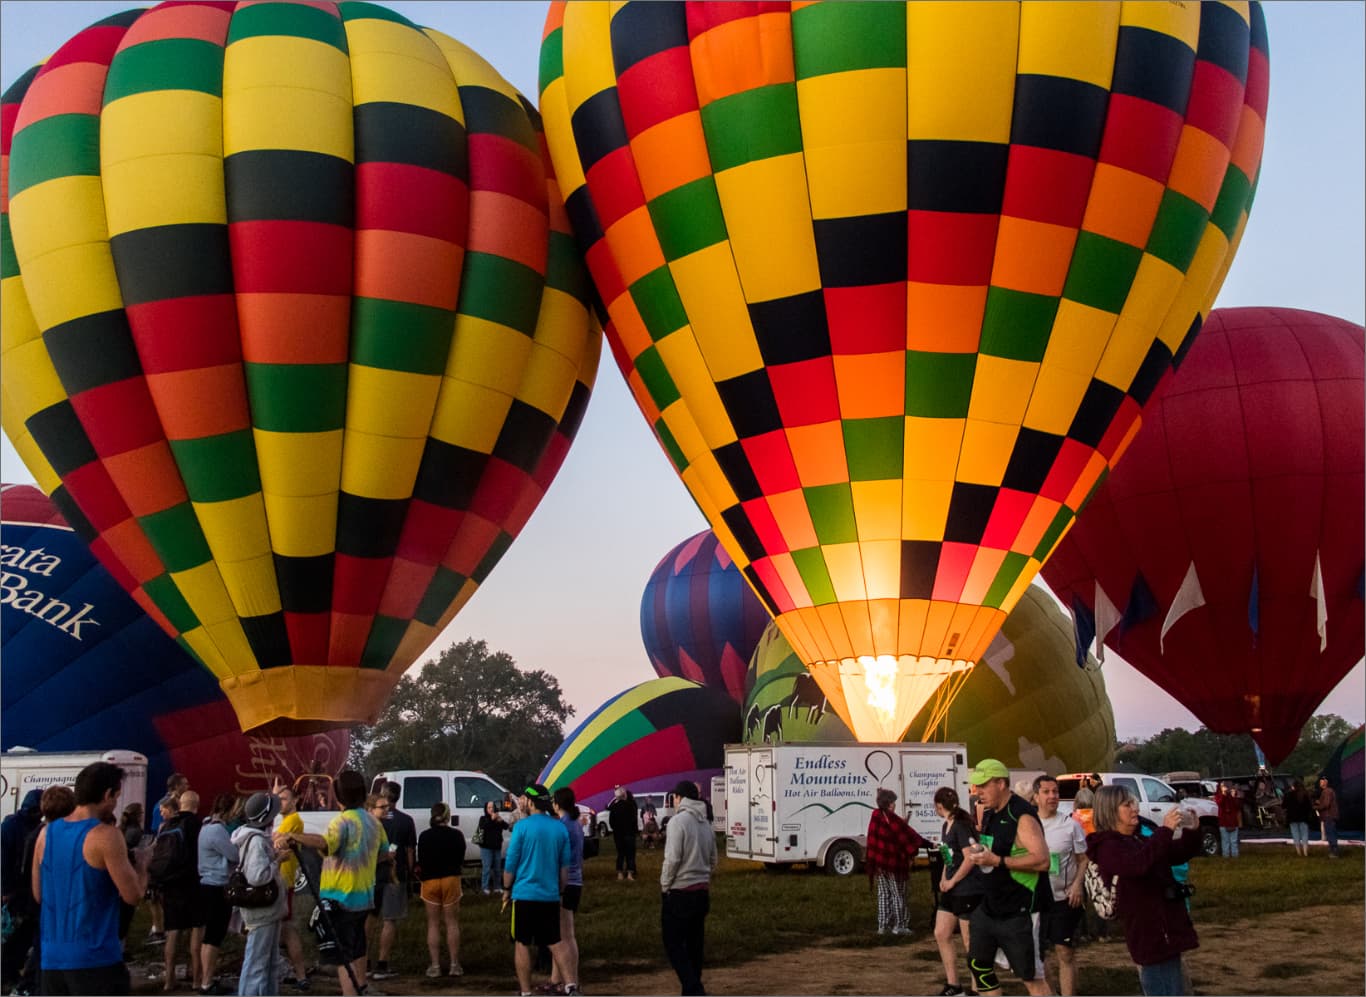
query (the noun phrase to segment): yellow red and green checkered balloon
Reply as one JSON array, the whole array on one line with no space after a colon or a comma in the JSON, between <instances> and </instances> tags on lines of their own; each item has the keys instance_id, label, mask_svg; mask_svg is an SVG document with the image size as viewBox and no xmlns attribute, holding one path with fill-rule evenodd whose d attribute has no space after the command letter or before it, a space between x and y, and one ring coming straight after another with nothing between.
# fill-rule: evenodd
<instances>
[{"instance_id":1,"label":"yellow red and green checkered balloon","mask_svg":"<svg viewBox=\"0 0 1366 997\"><path fill-rule=\"evenodd\" d=\"M564 457L587 401L601 348L585 269L572 239L535 110L480 57L458 42L367 2L184 2L120 14L87 28L3 96L3 425L44 489L138 602L218 678L245 728L293 731L373 720L394 683L469 598L526 523Z\"/></svg>"},{"instance_id":2,"label":"yellow red and green checkered balloon","mask_svg":"<svg viewBox=\"0 0 1366 997\"><path fill-rule=\"evenodd\" d=\"M898 739L917 712L976 662L1096 484L1138 429L1140 408L1190 343L1220 286L1244 227L1260 163L1268 84L1266 30L1259 6L1245 3L648 3L552 4L541 49L541 115L573 228L610 317L607 339L639 405L701 509L802 659L860 738Z\"/></svg>"}]
</instances>

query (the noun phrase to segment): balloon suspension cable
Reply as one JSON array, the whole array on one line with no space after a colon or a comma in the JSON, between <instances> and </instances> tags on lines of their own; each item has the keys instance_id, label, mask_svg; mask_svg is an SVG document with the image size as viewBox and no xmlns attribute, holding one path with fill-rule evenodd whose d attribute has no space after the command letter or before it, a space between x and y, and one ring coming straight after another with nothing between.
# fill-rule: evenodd
<instances>
[{"instance_id":1,"label":"balloon suspension cable","mask_svg":"<svg viewBox=\"0 0 1366 997\"><path fill-rule=\"evenodd\" d=\"M952 673L936 690L929 704L929 712L922 741L948 741L947 715L951 706L975 668L975 664L969 664L967 668Z\"/></svg>"}]
</instances>

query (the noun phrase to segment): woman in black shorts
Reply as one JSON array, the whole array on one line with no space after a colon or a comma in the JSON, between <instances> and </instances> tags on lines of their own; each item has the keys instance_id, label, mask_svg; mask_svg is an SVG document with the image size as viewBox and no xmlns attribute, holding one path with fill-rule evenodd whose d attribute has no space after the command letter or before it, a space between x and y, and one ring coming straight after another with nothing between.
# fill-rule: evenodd
<instances>
[{"instance_id":1,"label":"woman in black shorts","mask_svg":"<svg viewBox=\"0 0 1366 997\"><path fill-rule=\"evenodd\" d=\"M952 945L955 927L960 931L965 952L969 942L969 917L982 898L982 889L978 878L981 874L972 863L963 861L963 849L977 840L977 833L971 817L960 807L957 793L950 787L940 787L934 795L935 810L943 820L940 849L943 863L935 921L935 937L946 976L946 983L940 997L952 997L965 993L959 982L957 956Z\"/></svg>"}]
</instances>

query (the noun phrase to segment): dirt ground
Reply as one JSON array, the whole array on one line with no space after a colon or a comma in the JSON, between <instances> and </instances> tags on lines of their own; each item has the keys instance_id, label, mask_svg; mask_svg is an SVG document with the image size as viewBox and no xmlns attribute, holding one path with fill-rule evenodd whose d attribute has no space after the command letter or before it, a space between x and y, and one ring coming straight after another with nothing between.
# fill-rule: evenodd
<instances>
[{"instance_id":1,"label":"dirt ground","mask_svg":"<svg viewBox=\"0 0 1366 997\"><path fill-rule=\"evenodd\" d=\"M1196 994L1212 995L1361 995L1364 991L1366 919L1359 905L1311 906L1294 912L1264 915L1224 925L1198 925L1201 945L1187 959ZM708 968L703 982L712 995L810 994L851 995L935 994L944 986L942 970L933 940L921 931L908 941L867 948L819 947L760 957L740 965ZM584 953L581 975L585 992L592 995L677 994L678 982L669 970L641 972ZM1122 941L1087 945L1078 951L1080 992L1094 994L1138 993L1138 980ZM385 980L376 986L386 994L511 993L516 991L509 959L507 987L499 988L405 977ZM134 992L160 993L160 985L148 982L139 965L134 967ZM315 994L338 993L333 981L315 976ZM1023 986L1004 973L1004 993L1025 994ZM658 938L651 932L648 943L656 946Z\"/></svg>"}]
</instances>

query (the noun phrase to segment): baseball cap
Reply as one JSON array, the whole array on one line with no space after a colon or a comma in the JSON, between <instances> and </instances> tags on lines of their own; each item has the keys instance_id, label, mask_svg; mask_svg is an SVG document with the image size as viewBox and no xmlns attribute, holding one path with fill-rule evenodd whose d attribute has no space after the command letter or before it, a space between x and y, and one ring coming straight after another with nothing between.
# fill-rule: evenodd
<instances>
[{"instance_id":1,"label":"baseball cap","mask_svg":"<svg viewBox=\"0 0 1366 997\"><path fill-rule=\"evenodd\" d=\"M975 786L979 786L992 779L1000 778L1009 779L1010 775L1008 768L999 759L981 759L968 775L968 782Z\"/></svg>"},{"instance_id":2,"label":"baseball cap","mask_svg":"<svg viewBox=\"0 0 1366 997\"><path fill-rule=\"evenodd\" d=\"M521 794L531 799L546 798L550 796L549 790L543 784L528 784Z\"/></svg>"}]
</instances>

